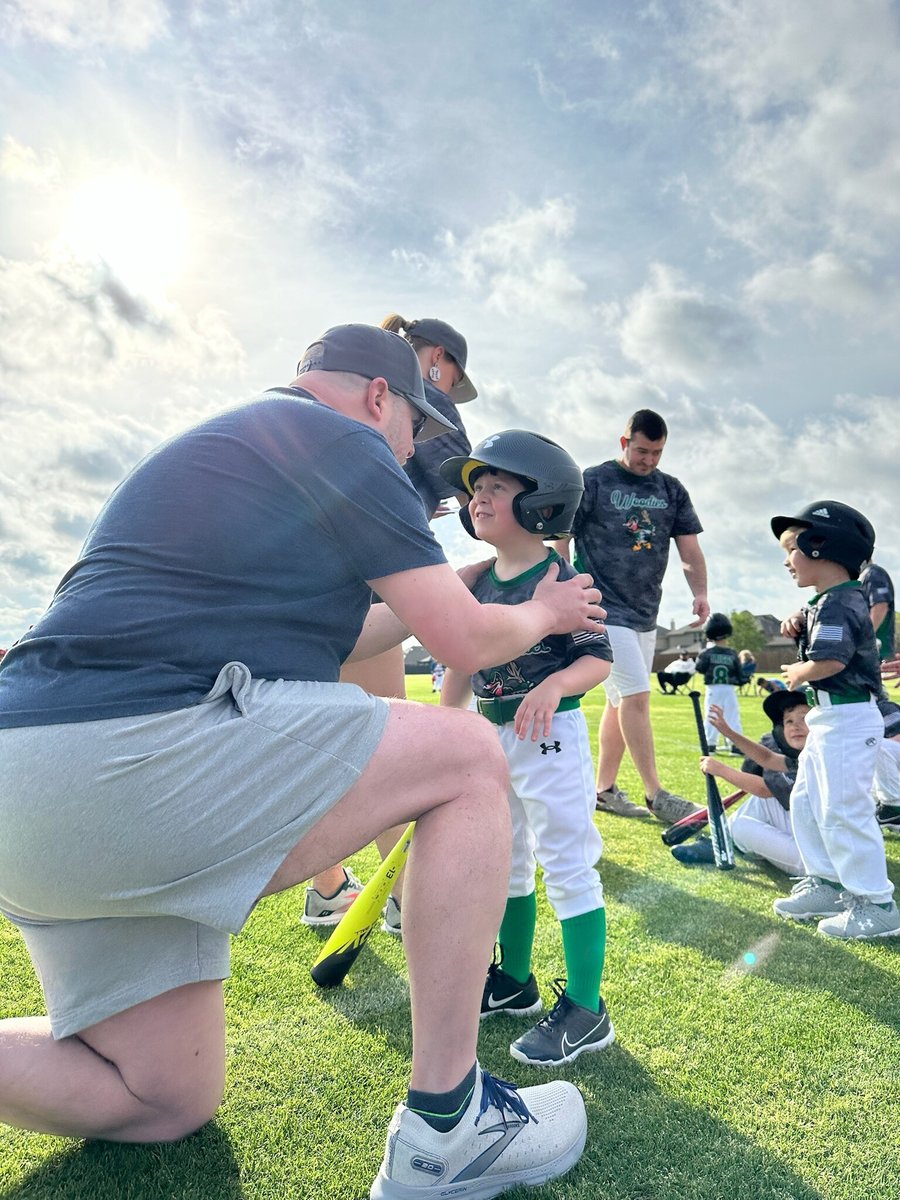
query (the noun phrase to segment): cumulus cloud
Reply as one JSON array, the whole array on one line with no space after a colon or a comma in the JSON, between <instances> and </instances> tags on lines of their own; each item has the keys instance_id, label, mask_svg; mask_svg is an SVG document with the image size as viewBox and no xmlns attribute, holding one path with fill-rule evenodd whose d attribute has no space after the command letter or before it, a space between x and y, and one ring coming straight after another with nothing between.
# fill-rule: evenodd
<instances>
[{"instance_id":1,"label":"cumulus cloud","mask_svg":"<svg viewBox=\"0 0 900 1200\"><path fill-rule=\"evenodd\" d=\"M895 278L875 272L866 260L850 260L827 250L803 260L773 263L757 272L746 284L745 294L754 303L764 306L796 306L799 312L807 314L818 311L836 314L850 321L864 321L868 330L874 325L886 328L896 328L899 315Z\"/></svg>"},{"instance_id":2,"label":"cumulus cloud","mask_svg":"<svg viewBox=\"0 0 900 1200\"><path fill-rule=\"evenodd\" d=\"M729 105L735 120L721 144L732 147L728 164L733 191L719 196L719 214L725 229L757 248L804 244L811 253L823 245L841 245L878 254L885 234L895 234L900 210L900 130L894 116L900 106L900 37L895 6L888 0L864 0L850 6L838 0L798 0L787 7L776 0L760 0L750 5L706 0L697 6L682 47L686 63L706 87L709 106Z\"/></svg>"},{"instance_id":3,"label":"cumulus cloud","mask_svg":"<svg viewBox=\"0 0 900 1200\"><path fill-rule=\"evenodd\" d=\"M648 374L664 380L677 380L701 386L710 372L735 369L754 363L758 358L757 342L759 330L751 315L731 300L711 295L700 286L686 284L666 266L657 264L651 270L651 279L627 301L620 329L621 348L626 357L640 364Z\"/></svg>"},{"instance_id":4,"label":"cumulus cloud","mask_svg":"<svg viewBox=\"0 0 900 1200\"><path fill-rule=\"evenodd\" d=\"M537 314L549 321L566 323L586 321L585 297L587 285L567 262L568 244L575 230L576 212L573 203L561 198L551 198L538 207L526 208L517 206L511 214L479 229L472 230L460 238L448 231L443 238L443 249L450 266L458 272L467 289L504 315Z\"/></svg>"},{"instance_id":5,"label":"cumulus cloud","mask_svg":"<svg viewBox=\"0 0 900 1200\"><path fill-rule=\"evenodd\" d=\"M0 176L17 183L24 183L40 189L56 185L61 173L61 166L57 155L51 152L41 155L31 147L23 144L11 135L6 135L0 145Z\"/></svg>"},{"instance_id":6,"label":"cumulus cloud","mask_svg":"<svg viewBox=\"0 0 900 1200\"><path fill-rule=\"evenodd\" d=\"M133 52L143 50L166 32L168 25L167 5L161 0L120 0L112 4L105 0L8 0L0 14L0 36L14 42L27 39L42 41L68 49L104 48Z\"/></svg>"}]
</instances>

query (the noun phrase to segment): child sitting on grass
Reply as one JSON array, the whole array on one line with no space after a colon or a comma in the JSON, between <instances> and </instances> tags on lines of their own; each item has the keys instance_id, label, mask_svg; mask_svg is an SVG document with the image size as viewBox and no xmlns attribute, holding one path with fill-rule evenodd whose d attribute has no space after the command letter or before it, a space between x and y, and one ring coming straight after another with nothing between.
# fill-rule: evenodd
<instances>
[{"instance_id":1,"label":"child sitting on grass","mask_svg":"<svg viewBox=\"0 0 900 1200\"><path fill-rule=\"evenodd\" d=\"M790 825L790 795L797 775L799 755L806 743L808 732L805 719L809 708L805 692L783 691L768 695L762 706L773 727L771 733L764 734L760 742L754 742L728 726L720 707L712 706L708 719L746 758L740 770L710 756L700 758L701 771L726 780L734 787L749 793L749 798L730 822L734 845L743 853L763 859L791 876L803 875L803 863ZM686 847L696 853L688 861L712 861L712 847L710 842L707 858L702 857L701 848Z\"/></svg>"}]
</instances>

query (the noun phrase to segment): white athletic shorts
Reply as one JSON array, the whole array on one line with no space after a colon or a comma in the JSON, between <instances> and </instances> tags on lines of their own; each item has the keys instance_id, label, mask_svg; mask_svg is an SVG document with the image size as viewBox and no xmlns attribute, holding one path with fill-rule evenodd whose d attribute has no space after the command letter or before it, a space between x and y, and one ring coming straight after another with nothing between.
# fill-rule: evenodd
<instances>
[{"instance_id":1,"label":"white athletic shorts","mask_svg":"<svg viewBox=\"0 0 900 1200\"><path fill-rule=\"evenodd\" d=\"M622 697L650 691L650 677L656 642L656 630L638 631L624 627L607 625L606 629L613 653L613 661L609 675L603 685L608 701L617 708Z\"/></svg>"},{"instance_id":2,"label":"white athletic shorts","mask_svg":"<svg viewBox=\"0 0 900 1200\"><path fill-rule=\"evenodd\" d=\"M164 992L187 983L228 977L230 935L241 929L267 883L293 847L356 782L382 738L389 711L387 702L348 684L253 680L245 664L225 664L212 690L201 703L173 711L134 717L0 731L0 911L19 927L40 977L54 1037L63 1038Z\"/></svg>"},{"instance_id":3,"label":"white athletic shorts","mask_svg":"<svg viewBox=\"0 0 900 1200\"><path fill-rule=\"evenodd\" d=\"M602 852L603 841L594 821L596 788L586 720L581 709L555 713L550 735L535 742L518 739L512 722L497 728L510 770L509 798L513 830L512 862L508 895L512 897L529 896L535 887L536 861L542 866L547 897L560 921L595 910L604 905L602 884L595 865Z\"/></svg>"}]
</instances>

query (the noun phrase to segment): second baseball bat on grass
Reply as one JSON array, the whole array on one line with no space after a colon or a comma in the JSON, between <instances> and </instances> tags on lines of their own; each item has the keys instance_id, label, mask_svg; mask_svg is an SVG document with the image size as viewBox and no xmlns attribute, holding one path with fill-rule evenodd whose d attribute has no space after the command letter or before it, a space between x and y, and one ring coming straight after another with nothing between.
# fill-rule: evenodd
<instances>
[{"instance_id":1,"label":"second baseball bat on grass","mask_svg":"<svg viewBox=\"0 0 900 1200\"><path fill-rule=\"evenodd\" d=\"M322 987L333 987L341 984L381 916L382 910L394 883L406 860L415 825L412 821L399 840L342 918L324 945L310 972L315 983Z\"/></svg>"},{"instance_id":2,"label":"second baseball bat on grass","mask_svg":"<svg viewBox=\"0 0 900 1200\"><path fill-rule=\"evenodd\" d=\"M733 846L729 827L725 819L723 804L715 777L705 772L704 777L706 784L708 817L715 864L720 870L734 869L735 864ZM709 751L700 704L700 692L691 690L690 696L694 709L701 751L704 756L709 756Z\"/></svg>"},{"instance_id":3,"label":"second baseball bat on grass","mask_svg":"<svg viewBox=\"0 0 900 1200\"><path fill-rule=\"evenodd\" d=\"M699 833L705 827L709 820L708 809L704 808L698 812L692 813L670 826L662 832L661 839L665 845L671 847L681 844L693 835ZM726 810L746 796L746 792L738 790L725 797L722 801L722 807Z\"/></svg>"}]
</instances>

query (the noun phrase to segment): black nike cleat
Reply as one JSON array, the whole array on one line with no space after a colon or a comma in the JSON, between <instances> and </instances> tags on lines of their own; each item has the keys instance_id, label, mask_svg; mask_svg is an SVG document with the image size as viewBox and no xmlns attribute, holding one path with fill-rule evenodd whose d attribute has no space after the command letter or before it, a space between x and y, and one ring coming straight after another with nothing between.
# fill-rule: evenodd
<instances>
[{"instance_id":1,"label":"black nike cleat","mask_svg":"<svg viewBox=\"0 0 900 1200\"><path fill-rule=\"evenodd\" d=\"M534 975L530 975L523 984L501 969L499 961L493 961L489 968L483 992L480 1015L481 1019L501 1013L516 1016L529 1016L539 1013L543 1007Z\"/></svg>"},{"instance_id":2,"label":"black nike cleat","mask_svg":"<svg viewBox=\"0 0 900 1200\"><path fill-rule=\"evenodd\" d=\"M558 998L552 1010L535 1026L509 1046L511 1055L520 1062L541 1067L558 1067L572 1062L582 1053L602 1050L614 1042L615 1032L601 997L599 1013L575 1004L565 993L562 979L552 983Z\"/></svg>"}]
</instances>

